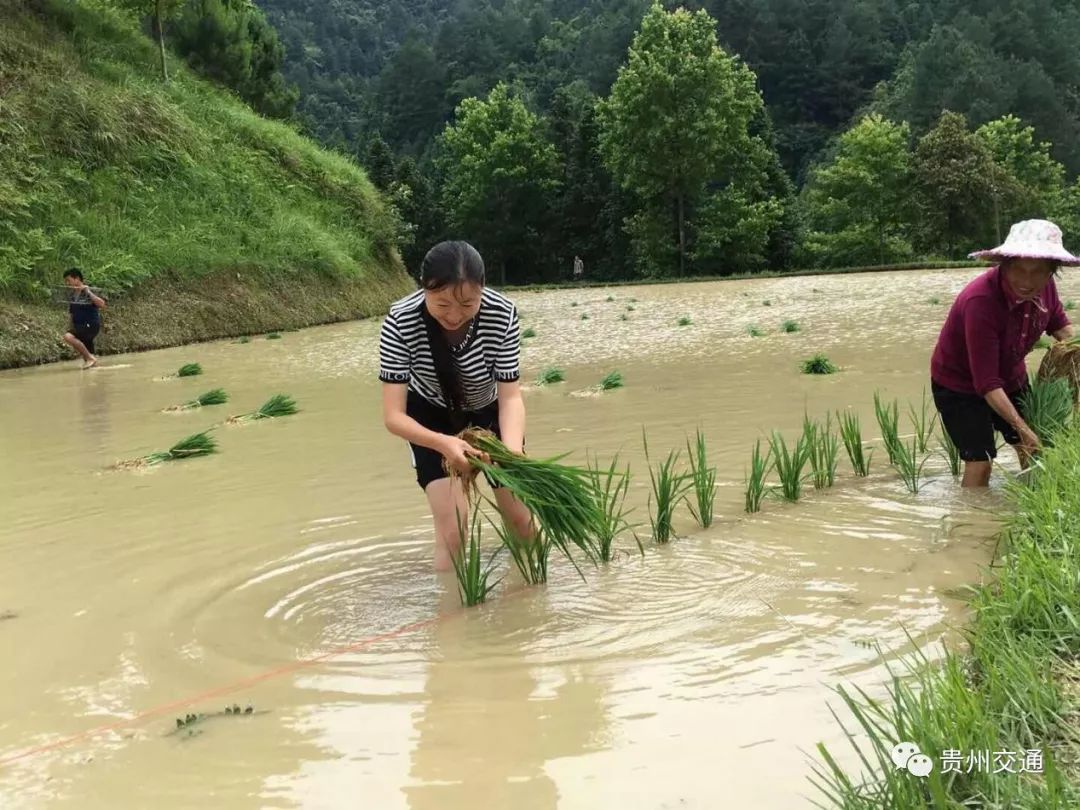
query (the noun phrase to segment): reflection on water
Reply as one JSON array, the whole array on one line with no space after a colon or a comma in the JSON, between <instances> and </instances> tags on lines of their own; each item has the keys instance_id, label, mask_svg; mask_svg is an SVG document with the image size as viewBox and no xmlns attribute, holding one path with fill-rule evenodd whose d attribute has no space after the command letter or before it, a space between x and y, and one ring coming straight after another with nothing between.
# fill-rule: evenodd
<instances>
[{"instance_id":1,"label":"reflection on water","mask_svg":"<svg viewBox=\"0 0 1080 810\"><path fill-rule=\"evenodd\" d=\"M7 808L187 808L206 803L231 808L582 808L620 806L790 808L810 805L809 760L817 741L841 742L831 687L846 680L879 691L884 675L875 645L892 655L918 645L930 654L964 617L960 586L977 581L993 547L1002 473L989 493L961 493L940 457L929 460L924 489L910 496L876 448L868 479L855 479L842 457L836 486L790 505L771 498L755 516L742 511L743 477L754 442L776 428L793 440L804 419L850 406L875 444L874 390L902 402L919 401L945 304L975 272L953 270L517 294L524 323L537 331L523 349L525 380L552 364L565 368L566 383L528 390L529 442L539 456L590 451L631 465L630 517L647 544L643 558L629 537L618 560L580 578L564 560L554 560L548 587L528 590L509 575L482 608L461 610L452 579L432 573L429 516L401 443L382 429L375 364L378 321L287 332L280 341L224 342L108 359L109 368L83 373L70 364L0 373L0 456L0 617L0 643L10 656L0 673L0 757L163 707L160 713L75 744L0 766L0 807ZM647 543L649 482L641 438L644 427L655 462L701 427L718 470L716 523L702 531L682 509L669 547ZM278 391L292 395L302 410L293 417L216 430L220 453L135 474L106 471L115 461L144 455L257 406ZM185 711L215 712L233 700L266 712L249 718L215 718L190 737L170 733ZM218 386L229 393L229 404L166 415L162 410ZM798 362L822 350L845 370L825 379L798 374ZM627 387L598 396L574 397L617 368ZM193 360L205 368L201 378L156 381ZM799 320L800 333L779 332L785 319Z\"/></svg>"}]
</instances>

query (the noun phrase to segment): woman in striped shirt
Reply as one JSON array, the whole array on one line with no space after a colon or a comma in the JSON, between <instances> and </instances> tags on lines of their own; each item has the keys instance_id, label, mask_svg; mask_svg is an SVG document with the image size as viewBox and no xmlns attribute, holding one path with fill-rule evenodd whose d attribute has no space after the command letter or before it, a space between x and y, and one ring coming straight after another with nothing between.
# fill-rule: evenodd
<instances>
[{"instance_id":1,"label":"woman in striped shirt","mask_svg":"<svg viewBox=\"0 0 1080 810\"><path fill-rule=\"evenodd\" d=\"M459 479L450 479L443 470L443 458L452 468L465 473L471 468L467 457L484 455L455 435L469 425L492 430L514 452L524 452L525 408L520 387L520 327L516 307L506 297L485 286L485 268L480 254L467 242L442 242L431 249L423 260L420 276L421 289L392 304L380 332L380 379L383 384L383 412L386 429L409 442L418 484L425 492L432 512L436 537L435 569L448 571L463 539L457 516L464 525L469 514L463 489ZM529 511L519 500L490 480L498 506L507 525L521 537L531 538L536 534Z\"/></svg>"}]
</instances>

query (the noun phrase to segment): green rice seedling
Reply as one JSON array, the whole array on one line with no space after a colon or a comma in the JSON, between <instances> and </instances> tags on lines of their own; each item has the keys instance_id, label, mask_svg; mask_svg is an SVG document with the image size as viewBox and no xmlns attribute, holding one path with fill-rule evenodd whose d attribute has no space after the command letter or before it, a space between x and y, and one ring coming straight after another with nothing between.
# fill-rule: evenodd
<instances>
[{"instance_id":1,"label":"green rice seedling","mask_svg":"<svg viewBox=\"0 0 1080 810\"><path fill-rule=\"evenodd\" d=\"M477 428L468 428L458 436L486 454L487 460L470 456L472 468L467 476L454 469L447 470L451 476L462 479L471 499L477 491L474 481L479 472L485 472L494 481L513 493L531 512L537 525L543 528L547 538L577 567L569 547L576 545L594 564L598 557L593 539L604 531L605 519L599 497L596 478L590 469L559 463L562 456L545 459L539 459L512 452L499 438L489 431Z\"/></svg>"},{"instance_id":2,"label":"green rice seedling","mask_svg":"<svg viewBox=\"0 0 1080 810\"><path fill-rule=\"evenodd\" d=\"M1065 311L1073 311L1076 307L1076 303L1072 300L1067 300L1063 306Z\"/></svg>"},{"instance_id":3,"label":"green rice seedling","mask_svg":"<svg viewBox=\"0 0 1080 810\"><path fill-rule=\"evenodd\" d=\"M781 331L785 333L795 333L800 331L800 327L799 323L793 320L785 320L781 326Z\"/></svg>"},{"instance_id":4,"label":"green rice seedling","mask_svg":"<svg viewBox=\"0 0 1080 810\"><path fill-rule=\"evenodd\" d=\"M526 339L535 337L536 333L535 329L531 327L527 327L522 331L521 335L522 339Z\"/></svg>"},{"instance_id":5,"label":"green rice seedling","mask_svg":"<svg viewBox=\"0 0 1080 810\"><path fill-rule=\"evenodd\" d=\"M177 377L184 377L197 376L203 374L203 369L199 363L189 363L180 367L177 373Z\"/></svg>"},{"instance_id":6,"label":"green rice seedling","mask_svg":"<svg viewBox=\"0 0 1080 810\"><path fill-rule=\"evenodd\" d=\"M1050 340L1044 335L1039 338L1033 346L1033 350L1042 350L1049 349L1052 345Z\"/></svg>"},{"instance_id":7,"label":"green rice seedling","mask_svg":"<svg viewBox=\"0 0 1080 810\"><path fill-rule=\"evenodd\" d=\"M278 332L272 332L266 335L267 340L272 340L281 339L282 335Z\"/></svg>"},{"instance_id":8,"label":"green rice seedling","mask_svg":"<svg viewBox=\"0 0 1080 810\"><path fill-rule=\"evenodd\" d=\"M815 488L831 487L834 483L835 479L839 446L839 440L833 432L830 412L824 425L810 420L808 416L804 415L803 437L806 444L811 470L811 475Z\"/></svg>"},{"instance_id":9,"label":"green rice seedling","mask_svg":"<svg viewBox=\"0 0 1080 810\"><path fill-rule=\"evenodd\" d=\"M851 411L837 412L842 438L847 454L855 475L859 477L866 477L869 473L869 466L872 455L872 448L868 454L862 441L860 420L858 414Z\"/></svg>"},{"instance_id":10,"label":"green rice seedling","mask_svg":"<svg viewBox=\"0 0 1080 810\"><path fill-rule=\"evenodd\" d=\"M628 321L629 319L626 313L621 313L620 316L620 321Z\"/></svg>"},{"instance_id":11,"label":"green rice seedling","mask_svg":"<svg viewBox=\"0 0 1080 810\"><path fill-rule=\"evenodd\" d=\"M951 474L955 477L960 475L961 471L961 459L958 449L945 429L941 424L938 436L941 448L948 463Z\"/></svg>"},{"instance_id":12,"label":"green rice seedling","mask_svg":"<svg viewBox=\"0 0 1080 810\"><path fill-rule=\"evenodd\" d=\"M550 554L553 544L540 527L535 536L531 539L520 536L509 526L502 522L488 520L495 529L501 541L501 547L508 551L523 580L530 585L546 584L548 577Z\"/></svg>"},{"instance_id":13,"label":"green rice seedling","mask_svg":"<svg viewBox=\"0 0 1080 810\"><path fill-rule=\"evenodd\" d=\"M581 321L589 320L589 314L585 312L583 312L580 317Z\"/></svg>"},{"instance_id":14,"label":"green rice seedling","mask_svg":"<svg viewBox=\"0 0 1080 810\"><path fill-rule=\"evenodd\" d=\"M894 399L889 405L885 405L878 390L874 394L875 414L881 432L883 442L888 455L890 464L895 464L897 459L897 448L899 444L898 411L898 402Z\"/></svg>"},{"instance_id":15,"label":"green rice seedling","mask_svg":"<svg viewBox=\"0 0 1080 810\"><path fill-rule=\"evenodd\" d=\"M234 342L241 344L246 344L251 342L251 338L248 336L242 336Z\"/></svg>"},{"instance_id":16,"label":"green rice seedling","mask_svg":"<svg viewBox=\"0 0 1080 810\"><path fill-rule=\"evenodd\" d=\"M822 375L837 373L840 369L832 363L823 353L818 353L811 358L802 362L801 367L802 373L807 374Z\"/></svg>"},{"instance_id":17,"label":"green rice seedling","mask_svg":"<svg viewBox=\"0 0 1080 810\"><path fill-rule=\"evenodd\" d=\"M1021 402L1025 420L1046 447L1052 447L1056 440L1057 434L1067 426L1073 411L1072 392L1068 378L1039 379L1033 375L1029 382L1029 389L1023 396Z\"/></svg>"},{"instance_id":18,"label":"green rice seedling","mask_svg":"<svg viewBox=\"0 0 1080 810\"><path fill-rule=\"evenodd\" d=\"M631 304L630 304L626 306L626 311L635 311L636 307Z\"/></svg>"},{"instance_id":19,"label":"green rice seedling","mask_svg":"<svg viewBox=\"0 0 1080 810\"><path fill-rule=\"evenodd\" d=\"M228 401L228 396L224 390L219 388L208 391L200 395L195 399L169 409L170 410L189 410L212 405L223 404Z\"/></svg>"},{"instance_id":20,"label":"green rice seedling","mask_svg":"<svg viewBox=\"0 0 1080 810\"><path fill-rule=\"evenodd\" d=\"M689 505L690 510L695 519L702 528L707 528L713 523L716 489L717 467L707 465L707 448L704 434L698 428L695 438L695 443L692 448L687 438L687 449L691 467L690 473L695 499Z\"/></svg>"},{"instance_id":21,"label":"green rice seedling","mask_svg":"<svg viewBox=\"0 0 1080 810\"><path fill-rule=\"evenodd\" d=\"M771 305L771 301L767 299L762 301L763 306L768 307L772 306Z\"/></svg>"},{"instance_id":22,"label":"green rice seedling","mask_svg":"<svg viewBox=\"0 0 1080 810\"><path fill-rule=\"evenodd\" d=\"M629 300L630 304L637 303L638 299L634 298L636 297L631 297Z\"/></svg>"},{"instance_id":23,"label":"green rice seedling","mask_svg":"<svg viewBox=\"0 0 1080 810\"><path fill-rule=\"evenodd\" d=\"M750 325L748 328L748 334L753 337L760 337L766 333L756 325Z\"/></svg>"},{"instance_id":24,"label":"green rice seedling","mask_svg":"<svg viewBox=\"0 0 1080 810\"><path fill-rule=\"evenodd\" d=\"M537 385L545 385L552 384L564 381L565 377L562 369L551 367L541 371L537 380Z\"/></svg>"},{"instance_id":25,"label":"green rice seedling","mask_svg":"<svg viewBox=\"0 0 1080 810\"><path fill-rule=\"evenodd\" d=\"M578 302L576 301L572 301L571 303L571 307L576 307L578 306Z\"/></svg>"},{"instance_id":26,"label":"green rice seedling","mask_svg":"<svg viewBox=\"0 0 1080 810\"><path fill-rule=\"evenodd\" d=\"M692 321L688 316L682 316L678 319L677 323L678 327L691 325Z\"/></svg>"},{"instance_id":27,"label":"green rice seedling","mask_svg":"<svg viewBox=\"0 0 1080 810\"><path fill-rule=\"evenodd\" d=\"M917 412L913 405L909 402L909 411L919 452L926 453L929 449L929 442L932 436L937 419L937 411L931 408L931 405L927 398L927 393L924 386L919 410Z\"/></svg>"},{"instance_id":28,"label":"green rice seedling","mask_svg":"<svg viewBox=\"0 0 1080 810\"><path fill-rule=\"evenodd\" d=\"M608 302L612 302L615 300L613 296L612 295L608 295L606 298L607 303Z\"/></svg>"},{"instance_id":29,"label":"green rice seedling","mask_svg":"<svg viewBox=\"0 0 1080 810\"><path fill-rule=\"evenodd\" d=\"M941 298L937 296L933 296L929 299L929 303L932 305L937 305L941 303Z\"/></svg>"},{"instance_id":30,"label":"green rice seedling","mask_svg":"<svg viewBox=\"0 0 1080 810\"><path fill-rule=\"evenodd\" d=\"M497 583L489 582L499 548L490 554L485 564L481 547L482 524L478 503L473 510L473 515L470 525L466 528L463 517L459 511L457 516L463 541L458 550L450 555L457 581L459 595L462 605L468 607L483 603Z\"/></svg>"},{"instance_id":31,"label":"green rice seedling","mask_svg":"<svg viewBox=\"0 0 1080 810\"><path fill-rule=\"evenodd\" d=\"M755 444L751 459L751 466L745 477L746 486L744 506L746 513L755 513L760 511L762 501L769 490L764 480L773 467L772 452L767 450L765 456L761 455L761 442L759 438Z\"/></svg>"},{"instance_id":32,"label":"green rice seedling","mask_svg":"<svg viewBox=\"0 0 1080 810\"><path fill-rule=\"evenodd\" d=\"M616 371L612 371L603 378L599 384L599 389L603 391L612 390L624 387L624 380L620 372Z\"/></svg>"},{"instance_id":33,"label":"green rice seedling","mask_svg":"<svg viewBox=\"0 0 1080 810\"><path fill-rule=\"evenodd\" d=\"M170 461L174 461L212 454L216 452L216 442L209 434L209 430L200 433L191 435L173 445L168 451L156 452L132 461L119 463L118 467L123 468L148 466Z\"/></svg>"},{"instance_id":34,"label":"green rice seedling","mask_svg":"<svg viewBox=\"0 0 1080 810\"><path fill-rule=\"evenodd\" d=\"M785 500L796 502L801 497L802 485L805 479L804 469L809 460L810 450L806 441L805 434L800 436L793 449L790 451L785 440L777 431L773 431L770 440L770 451L776 471L780 478L780 493Z\"/></svg>"},{"instance_id":35,"label":"green rice seedling","mask_svg":"<svg viewBox=\"0 0 1080 810\"><path fill-rule=\"evenodd\" d=\"M296 414L298 410L295 401L286 394L277 394L268 399L257 411L232 417L227 421L234 423L281 417Z\"/></svg>"},{"instance_id":36,"label":"green rice seedling","mask_svg":"<svg viewBox=\"0 0 1080 810\"><path fill-rule=\"evenodd\" d=\"M913 437L908 446L898 440L895 448L897 456L895 466L909 492L917 494L921 486L920 482L923 468L930 457L924 454L920 462L919 458L920 452L917 438Z\"/></svg>"},{"instance_id":37,"label":"green rice seedling","mask_svg":"<svg viewBox=\"0 0 1080 810\"><path fill-rule=\"evenodd\" d=\"M692 483L687 475L676 471L679 452L674 450L670 451L666 459L654 470L649 459L647 439L643 429L643 439L652 487L652 492L649 498L650 510L650 519L653 537L656 542L662 544L669 542L673 534L673 519L677 506L684 498Z\"/></svg>"},{"instance_id":38,"label":"green rice seedling","mask_svg":"<svg viewBox=\"0 0 1080 810\"><path fill-rule=\"evenodd\" d=\"M630 480L630 469L628 464L623 472L617 471L618 459L617 453L607 468L601 468L598 463L590 463L590 468L598 483L598 496L604 519L600 532L595 539L600 561L609 562L613 559L613 543L620 533L631 528L626 519L628 512L624 506ZM634 536L641 554L644 555L644 549L635 532Z\"/></svg>"}]
</instances>

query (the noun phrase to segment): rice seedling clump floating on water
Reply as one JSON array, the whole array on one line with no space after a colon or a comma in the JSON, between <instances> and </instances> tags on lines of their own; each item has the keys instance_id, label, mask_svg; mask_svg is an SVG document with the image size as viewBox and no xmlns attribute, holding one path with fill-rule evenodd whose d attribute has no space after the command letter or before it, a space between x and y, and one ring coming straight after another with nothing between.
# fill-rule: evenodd
<instances>
[{"instance_id":1,"label":"rice seedling clump floating on water","mask_svg":"<svg viewBox=\"0 0 1080 810\"><path fill-rule=\"evenodd\" d=\"M224 404L228 399L226 392L222 389L218 388L203 393L195 399L168 409L170 411L184 411L212 405Z\"/></svg>"},{"instance_id":2,"label":"rice seedling clump floating on water","mask_svg":"<svg viewBox=\"0 0 1080 810\"><path fill-rule=\"evenodd\" d=\"M822 353L818 353L811 358L802 362L801 369L803 374L823 375L832 374L838 372L839 368L829 360L827 356Z\"/></svg>"},{"instance_id":3,"label":"rice seedling clump floating on water","mask_svg":"<svg viewBox=\"0 0 1080 810\"><path fill-rule=\"evenodd\" d=\"M216 453L216 443L207 430L200 433L191 435L178 442L166 451L156 452L140 458L119 463L117 468L133 468L149 466L169 461L176 461Z\"/></svg>"},{"instance_id":4,"label":"rice seedling clump floating on water","mask_svg":"<svg viewBox=\"0 0 1080 810\"><path fill-rule=\"evenodd\" d=\"M281 339L281 334L277 332L271 332L265 337L269 340Z\"/></svg>"},{"instance_id":5,"label":"rice seedling clump floating on water","mask_svg":"<svg viewBox=\"0 0 1080 810\"><path fill-rule=\"evenodd\" d=\"M565 379L563 371L559 368L551 367L541 371L537 380L537 385L541 386L561 382Z\"/></svg>"},{"instance_id":6,"label":"rice seedling clump floating on water","mask_svg":"<svg viewBox=\"0 0 1080 810\"><path fill-rule=\"evenodd\" d=\"M617 389L623 387L624 381L620 372L616 371L612 371L605 376L599 383L599 390L604 391Z\"/></svg>"},{"instance_id":7,"label":"rice seedling clump floating on water","mask_svg":"<svg viewBox=\"0 0 1080 810\"><path fill-rule=\"evenodd\" d=\"M269 399L256 411L231 417L228 421L234 423L281 417L296 414L298 410L296 403L292 398L284 394L276 394Z\"/></svg>"},{"instance_id":8,"label":"rice seedling clump floating on water","mask_svg":"<svg viewBox=\"0 0 1080 810\"><path fill-rule=\"evenodd\" d=\"M795 320L785 320L780 329L785 333L795 333L800 331L800 325Z\"/></svg>"},{"instance_id":9,"label":"rice seedling clump floating on water","mask_svg":"<svg viewBox=\"0 0 1080 810\"><path fill-rule=\"evenodd\" d=\"M764 336L765 332L756 325L750 325L748 328L748 334L752 337L759 337Z\"/></svg>"},{"instance_id":10,"label":"rice seedling clump floating on water","mask_svg":"<svg viewBox=\"0 0 1080 810\"><path fill-rule=\"evenodd\" d=\"M528 327L522 331L521 337L524 339L532 338L536 336L536 332L534 328Z\"/></svg>"},{"instance_id":11,"label":"rice seedling clump floating on water","mask_svg":"<svg viewBox=\"0 0 1080 810\"><path fill-rule=\"evenodd\" d=\"M677 324L679 326L686 326L691 325L692 322L689 316L682 316L678 319Z\"/></svg>"},{"instance_id":12,"label":"rice seedling clump floating on water","mask_svg":"<svg viewBox=\"0 0 1080 810\"><path fill-rule=\"evenodd\" d=\"M203 369L199 363L189 363L180 367L177 373L177 377L184 377L197 376L203 374Z\"/></svg>"}]
</instances>

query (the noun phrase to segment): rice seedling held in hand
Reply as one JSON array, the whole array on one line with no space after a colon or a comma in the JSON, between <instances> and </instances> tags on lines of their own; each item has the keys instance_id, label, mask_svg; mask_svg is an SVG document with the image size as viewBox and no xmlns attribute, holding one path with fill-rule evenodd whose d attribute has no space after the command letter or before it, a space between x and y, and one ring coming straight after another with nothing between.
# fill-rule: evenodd
<instances>
[{"instance_id":1,"label":"rice seedling held in hand","mask_svg":"<svg viewBox=\"0 0 1080 810\"><path fill-rule=\"evenodd\" d=\"M604 391L617 389L624 387L624 381L620 372L616 371L612 371L603 378L599 384L599 390Z\"/></svg>"},{"instance_id":2,"label":"rice seedling held in hand","mask_svg":"<svg viewBox=\"0 0 1080 810\"><path fill-rule=\"evenodd\" d=\"M867 454L862 441L860 421L858 414L850 411L837 412L842 438L847 454L855 475L859 477L866 477L869 472L869 467L872 450Z\"/></svg>"},{"instance_id":3,"label":"rice seedling held in hand","mask_svg":"<svg viewBox=\"0 0 1080 810\"><path fill-rule=\"evenodd\" d=\"M475 505L471 522L466 528L464 516L459 512L457 518L463 540L459 548L450 554L458 586L458 590L462 605L468 607L483 603L498 582L489 583L489 579L494 567L495 560L500 548L491 553L485 564L481 547L482 525L479 504Z\"/></svg>"},{"instance_id":4,"label":"rice seedling held in hand","mask_svg":"<svg viewBox=\"0 0 1080 810\"><path fill-rule=\"evenodd\" d=\"M651 526L654 540L661 544L669 542L673 534L673 520L675 511L679 503L685 496L692 483L684 473L675 472L679 455L679 451L670 451L665 461L654 471L649 458L647 439L643 429L643 439L647 464L649 468L652 490L649 500Z\"/></svg>"},{"instance_id":5,"label":"rice seedling held in hand","mask_svg":"<svg viewBox=\"0 0 1080 810\"><path fill-rule=\"evenodd\" d=\"M184 411L212 405L224 404L228 400L228 396L224 390L219 388L205 392L195 399L169 409L167 410L176 411Z\"/></svg>"},{"instance_id":6,"label":"rice seedling held in hand","mask_svg":"<svg viewBox=\"0 0 1080 810\"><path fill-rule=\"evenodd\" d=\"M766 333L756 325L750 325L748 328L748 334L752 337L760 337Z\"/></svg>"},{"instance_id":7,"label":"rice seedling held in hand","mask_svg":"<svg viewBox=\"0 0 1080 810\"><path fill-rule=\"evenodd\" d=\"M804 469L809 460L810 449L807 444L805 434L801 435L797 441L793 450L789 450L785 439L777 431L773 431L770 440L770 449L774 466L780 478L780 493L784 499L793 502L798 501L801 496L803 483L805 479Z\"/></svg>"},{"instance_id":8,"label":"rice seedling held in hand","mask_svg":"<svg viewBox=\"0 0 1080 810\"><path fill-rule=\"evenodd\" d=\"M687 449L691 467L690 476L696 501L689 503L690 510L695 519L702 528L708 528L713 521L717 471L716 466L708 467L706 441L703 432L698 428L693 448L687 438Z\"/></svg>"},{"instance_id":9,"label":"rice seedling held in hand","mask_svg":"<svg viewBox=\"0 0 1080 810\"><path fill-rule=\"evenodd\" d=\"M177 373L177 377L184 377L197 376L203 374L203 369L199 363L189 363L180 367Z\"/></svg>"},{"instance_id":10,"label":"rice seedling held in hand","mask_svg":"<svg viewBox=\"0 0 1080 810\"><path fill-rule=\"evenodd\" d=\"M1067 426L1073 411L1072 391L1069 380L1063 377L1040 379L1034 376L1029 379L1029 390L1020 398L1025 419L1045 447L1053 447L1057 434Z\"/></svg>"},{"instance_id":11,"label":"rice seedling held in hand","mask_svg":"<svg viewBox=\"0 0 1080 810\"><path fill-rule=\"evenodd\" d=\"M928 404L926 389L923 388L920 410L916 411L913 405L909 404L909 412L914 430L917 446L920 453L928 452L929 444L937 419L937 411Z\"/></svg>"},{"instance_id":12,"label":"rice seedling held in hand","mask_svg":"<svg viewBox=\"0 0 1080 810\"><path fill-rule=\"evenodd\" d=\"M908 446L898 440L895 448L897 455L895 466L909 492L917 494L921 486L921 477L923 468L930 457L925 455L919 460L918 440L913 437Z\"/></svg>"},{"instance_id":13,"label":"rice seedling held in hand","mask_svg":"<svg viewBox=\"0 0 1080 810\"><path fill-rule=\"evenodd\" d=\"M785 333L795 333L800 331L800 325L795 320L785 320L781 327L781 331Z\"/></svg>"},{"instance_id":14,"label":"rice seedling held in hand","mask_svg":"<svg viewBox=\"0 0 1080 810\"><path fill-rule=\"evenodd\" d=\"M746 484L744 508L747 513L755 513L760 511L762 501L768 493L768 488L765 483L765 479L773 466L771 451L767 451L765 456L761 456L761 441L759 438L755 444L751 460L751 467L746 476Z\"/></svg>"},{"instance_id":15,"label":"rice seedling held in hand","mask_svg":"<svg viewBox=\"0 0 1080 810\"><path fill-rule=\"evenodd\" d=\"M681 327L691 325L692 321L688 316L682 316L677 320L677 325Z\"/></svg>"},{"instance_id":16,"label":"rice seedling held in hand","mask_svg":"<svg viewBox=\"0 0 1080 810\"><path fill-rule=\"evenodd\" d=\"M824 425L810 420L808 416L804 415L803 437L807 446L812 478L815 488L831 487L834 483L838 457L839 441L832 431L830 412Z\"/></svg>"},{"instance_id":17,"label":"rice seedling held in hand","mask_svg":"<svg viewBox=\"0 0 1080 810\"><path fill-rule=\"evenodd\" d=\"M536 333L535 329L531 327L528 327L523 330L521 335L522 339L526 339L535 337Z\"/></svg>"},{"instance_id":18,"label":"rice seedling held in hand","mask_svg":"<svg viewBox=\"0 0 1080 810\"><path fill-rule=\"evenodd\" d=\"M628 465L622 473L617 471L618 458L617 453L607 468L602 469L597 462L588 464L598 483L598 498L604 518L600 533L595 537L599 559L604 562L610 562L613 557L613 549L614 541L622 531L632 529L625 517L627 513L624 506L630 480L630 470ZM641 554L644 555L644 549L639 538L634 535Z\"/></svg>"},{"instance_id":19,"label":"rice seedling held in hand","mask_svg":"<svg viewBox=\"0 0 1080 810\"><path fill-rule=\"evenodd\" d=\"M542 370L537 380L537 385L546 385L561 382L565 379L563 371L558 368L553 367Z\"/></svg>"},{"instance_id":20,"label":"rice seedling held in hand","mask_svg":"<svg viewBox=\"0 0 1080 810\"><path fill-rule=\"evenodd\" d=\"M811 358L802 362L801 367L802 373L807 374L822 375L837 373L840 369L832 363L823 353L818 353Z\"/></svg>"},{"instance_id":21,"label":"rice seedling held in hand","mask_svg":"<svg viewBox=\"0 0 1080 810\"><path fill-rule=\"evenodd\" d=\"M960 475L961 471L961 460L959 451L946 430L941 424L939 434L939 441L941 448L948 463L951 474L955 477Z\"/></svg>"},{"instance_id":22,"label":"rice seedling held in hand","mask_svg":"<svg viewBox=\"0 0 1080 810\"><path fill-rule=\"evenodd\" d=\"M228 421L234 423L281 417L296 414L298 410L295 401L287 395L281 394L275 394L256 411L246 414L231 417Z\"/></svg>"},{"instance_id":23,"label":"rice seedling held in hand","mask_svg":"<svg viewBox=\"0 0 1080 810\"><path fill-rule=\"evenodd\" d=\"M481 471L487 473L491 479L514 494L532 514L536 525L540 526L548 539L577 567L570 546L577 546L594 564L598 558L593 539L603 532L604 515L600 505L596 479L590 469L558 463L563 456L546 459L537 459L510 451L493 432L478 428L468 428L457 435L486 455L486 459L470 457L471 469L469 475L463 475L453 468L446 470L452 477L462 479L470 500L476 495L475 478Z\"/></svg>"},{"instance_id":24,"label":"rice seedling held in hand","mask_svg":"<svg viewBox=\"0 0 1080 810\"><path fill-rule=\"evenodd\" d=\"M874 392L875 415L882 435L882 439L888 455L890 464L895 464L897 459L897 448L899 444L898 411L898 402L894 399L889 405L885 405L879 391Z\"/></svg>"}]
</instances>

